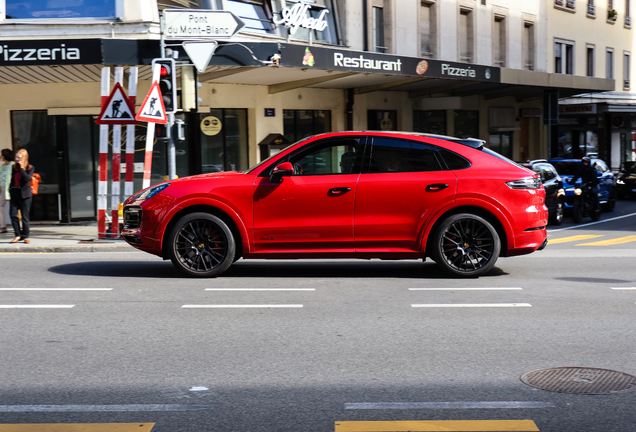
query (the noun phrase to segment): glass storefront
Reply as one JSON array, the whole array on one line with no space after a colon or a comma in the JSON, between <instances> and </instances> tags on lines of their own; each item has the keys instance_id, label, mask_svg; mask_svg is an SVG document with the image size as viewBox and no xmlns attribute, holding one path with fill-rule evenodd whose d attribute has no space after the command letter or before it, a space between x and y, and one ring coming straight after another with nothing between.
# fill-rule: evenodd
<instances>
[{"instance_id":1,"label":"glass storefront","mask_svg":"<svg viewBox=\"0 0 636 432\"><path fill-rule=\"evenodd\" d=\"M248 156L247 109L212 109L210 113L198 114L199 137L201 145L201 172L205 173L225 171L241 171L249 169Z\"/></svg>"},{"instance_id":2,"label":"glass storefront","mask_svg":"<svg viewBox=\"0 0 636 432\"><path fill-rule=\"evenodd\" d=\"M367 110L367 126L369 130L373 130L392 131L398 130L397 117L397 110Z\"/></svg>"},{"instance_id":3,"label":"glass storefront","mask_svg":"<svg viewBox=\"0 0 636 432\"><path fill-rule=\"evenodd\" d=\"M413 110L413 131L417 132L441 135L447 135L446 112L445 110L432 110L428 111L424 110Z\"/></svg>"},{"instance_id":4,"label":"glass storefront","mask_svg":"<svg viewBox=\"0 0 636 432\"><path fill-rule=\"evenodd\" d=\"M283 135L291 142L295 142L306 137L317 134L331 131L331 112L324 110L283 110L283 124L284 130Z\"/></svg>"},{"instance_id":5,"label":"glass storefront","mask_svg":"<svg viewBox=\"0 0 636 432\"><path fill-rule=\"evenodd\" d=\"M474 138L479 137L479 111L475 110L454 110L454 136L461 138Z\"/></svg>"}]
</instances>

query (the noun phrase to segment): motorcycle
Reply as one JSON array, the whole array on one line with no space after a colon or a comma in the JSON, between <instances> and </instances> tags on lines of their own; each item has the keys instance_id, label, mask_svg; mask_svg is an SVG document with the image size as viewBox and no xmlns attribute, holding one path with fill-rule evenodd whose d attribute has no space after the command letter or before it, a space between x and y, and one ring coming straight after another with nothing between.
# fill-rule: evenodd
<instances>
[{"instance_id":1,"label":"motorcycle","mask_svg":"<svg viewBox=\"0 0 636 432\"><path fill-rule=\"evenodd\" d=\"M594 221L599 221L601 214L601 207L592 185L586 183L579 186L575 190L572 213L573 221L576 223L580 223L583 217L588 216Z\"/></svg>"}]
</instances>

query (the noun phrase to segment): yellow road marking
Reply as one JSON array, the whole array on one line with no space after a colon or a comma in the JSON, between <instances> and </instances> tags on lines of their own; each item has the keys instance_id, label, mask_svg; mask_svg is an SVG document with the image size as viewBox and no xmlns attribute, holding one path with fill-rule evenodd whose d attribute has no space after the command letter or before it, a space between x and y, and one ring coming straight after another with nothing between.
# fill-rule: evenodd
<instances>
[{"instance_id":1,"label":"yellow road marking","mask_svg":"<svg viewBox=\"0 0 636 432\"><path fill-rule=\"evenodd\" d=\"M571 236L548 241L549 245L553 244L569 242L584 240L604 236L602 235L577 235L575 236Z\"/></svg>"},{"instance_id":2,"label":"yellow road marking","mask_svg":"<svg viewBox=\"0 0 636 432\"><path fill-rule=\"evenodd\" d=\"M150 432L155 423L99 423L75 424L49 423L51 424L0 424L0 432L90 432Z\"/></svg>"},{"instance_id":3,"label":"yellow road marking","mask_svg":"<svg viewBox=\"0 0 636 432\"><path fill-rule=\"evenodd\" d=\"M437 432L441 431L446 432L499 432L540 431L532 420L469 420L465 421L453 420L440 420L438 421L344 421L335 423L335 432Z\"/></svg>"},{"instance_id":4,"label":"yellow road marking","mask_svg":"<svg viewBox=\"0 0 636 432\"><path fill-rule=\"evenodd\" d=\"M600 246L613 245L625 243L632 242L636 241L636 235L631 235L633 236L629 236L617 238L614 239L595 242L580 244L575 245L577 246Z\"/></svg>"}]
</instances>

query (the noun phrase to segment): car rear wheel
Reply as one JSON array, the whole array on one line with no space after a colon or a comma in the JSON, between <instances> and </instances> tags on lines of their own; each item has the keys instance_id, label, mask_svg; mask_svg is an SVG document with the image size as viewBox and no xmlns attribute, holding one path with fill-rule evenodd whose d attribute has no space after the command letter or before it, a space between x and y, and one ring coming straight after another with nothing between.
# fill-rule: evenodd
<instances>
[{"instance_id":1,"label":"car rear wheel","mask_svg":"<svg viewBox=\"0 0 636 432\"><path fill-rule=\"evenodd\" d=\"M180 218L170 232L168 250L171 261L181 271L191 276L200 277L216 277L228 269L234 260L236 247L234 238L226 223L216 216L206 213L193 213Z\"/></svg>"},{"instance_id":2,"label":"car rear wheel","mask_svg":"<svg viewBox=\"0 0 636 432\"><path fill-rule=\"evenodd\" d=\"M467 213L449 216L436 228L431 237L430 249L431 257L444 272L453 276L472 277L482 275L493 267L499 256L501 249L501 244L499 236L492 224L482 217Z\"/></svg>"},{"instance_id":3,"label":"car rear wheel","mask_svg":"<svg viewBox=\"0 0 636 432\"><path fill-rule=\"evenodd\" d=\"M562 198L558 198L560 199L557 199L556 207L554 213L551 218L551 221L550 221L552 225L561 225L562 222L564 217L564 202Z\"/></svg>"}]
</instances>

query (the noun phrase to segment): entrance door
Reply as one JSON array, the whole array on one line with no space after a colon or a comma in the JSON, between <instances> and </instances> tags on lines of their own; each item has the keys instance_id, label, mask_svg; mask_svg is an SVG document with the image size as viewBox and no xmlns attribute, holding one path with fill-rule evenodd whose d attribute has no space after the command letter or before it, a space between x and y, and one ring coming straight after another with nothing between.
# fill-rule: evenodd
<instances>
[{"instance_id":1,"label":"entrance door","mask_svg":"<svg viewBox=\"0 0 636 432\"><path fill-rule=\"evenodd\" d=\"M66 117L68 173L70 220L91 219L96 218L95 187L95 176L96 168L94 163L93 146L92 142L94 121L91 116L70 116Z\"/></svg>"}]
</instances>

